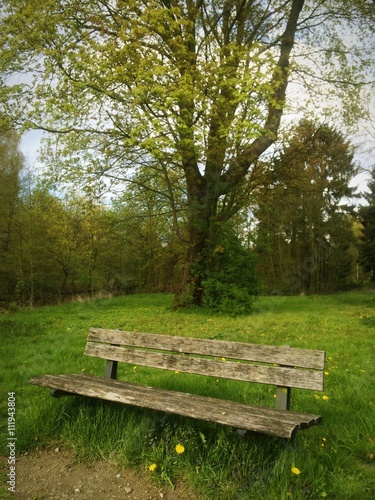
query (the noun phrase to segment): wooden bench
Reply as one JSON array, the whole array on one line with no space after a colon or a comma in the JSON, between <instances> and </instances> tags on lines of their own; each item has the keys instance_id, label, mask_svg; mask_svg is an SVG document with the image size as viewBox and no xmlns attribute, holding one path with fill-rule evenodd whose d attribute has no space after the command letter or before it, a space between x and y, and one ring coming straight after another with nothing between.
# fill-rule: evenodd
<instances>
[{"instance_id":1,"label":"wooden bench","mask_svg":"<svg viewBox=\"0 0 375 500\"><path fill-rule=\"evenodd\" d=\"M29 383L50 388L52 396L59 397L65 395L81 395L133 405L219 423L235 427L242 430L254 431L284 438L293 438L297 430L310 427L322 421L320 416L289 411L291 388L323 391L325 354L321 351L233 342L114 330L90 328L84 354L107 360L104 377L83 374L43 375L31 379ZM268 408L136 384L117 380L118 361L133 365L149 367L221 378L276 385L276 408Z\"/></svg>"}]
</instances>

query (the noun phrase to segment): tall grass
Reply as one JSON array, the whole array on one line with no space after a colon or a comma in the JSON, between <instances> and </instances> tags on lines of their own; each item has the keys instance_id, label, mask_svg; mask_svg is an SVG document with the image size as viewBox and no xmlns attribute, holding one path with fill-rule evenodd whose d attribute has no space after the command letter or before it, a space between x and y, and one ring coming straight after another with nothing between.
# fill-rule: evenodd
<instances>
[{"instance_id":1,"label":"tall grass","mask_svg":"<svg viewBox=\"0 0 375 500\"><path fill-rule=\"evenodd\" d=\"M1 454L7 457L7 392L15 391L17 416L16 428L18 453L37 447L54 446L58 443L74 448L78 459L93 460L99 457L122 464L141 468L160 482L172 484L182 478L205 499L318 499L322 498L363 500L375 498L375 299L370 293L358 292L324 296L302 297L264 297L259 299L253 315L234 318L200 310L172 311L172 298L168 295L139 295L75 303L5 314L0 317L0 353L3 369L1 375ZM301 432L294 443L286 443L279 439L253 434L242 439L234 429L201 421L81 397L52 399L46 389L29 385L28 380L34 375L83 372L101 375L104 369L103 361L82 355L89 326L231 340L325 350L327 354L326 381L324 393L295 390L292 394L292 409L322 414L323 424ZM120 378L241 401L273 405L274 388L150 370L145 368L123 365L119 373ZM176 453L177 444L183 445L184 453Z\"/></svg>"}]
</instances>

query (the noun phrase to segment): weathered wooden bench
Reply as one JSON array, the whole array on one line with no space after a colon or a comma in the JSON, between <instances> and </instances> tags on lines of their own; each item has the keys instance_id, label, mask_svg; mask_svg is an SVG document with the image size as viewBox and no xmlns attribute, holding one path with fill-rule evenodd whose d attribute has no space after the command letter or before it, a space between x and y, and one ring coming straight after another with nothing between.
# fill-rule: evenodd
<instances>
[{"instance_id":1,"label":"weathered wooden bench","mask_svg":"<svg viewBox=\"0 0 375 500\"><path fill-rule=\"evenodd\" d=\"M233 342L114 330L91 328L88 335L85 354L106 360L104 378L87 374L43 375L31 379L29 383L50 388L52 396L59 397L66 395L81 395L128 404L224 424L243 430L259 432L284 438L293 438L297 430L310 427L322 421L320 416L290 411L290 400L291 388L323 391L325 356L323 351L261 345ZM276 408L270 408L141 385L117 380L118 361L133 365L149 367L242 381L276 385Z\"/></svg>"}]
</instances>

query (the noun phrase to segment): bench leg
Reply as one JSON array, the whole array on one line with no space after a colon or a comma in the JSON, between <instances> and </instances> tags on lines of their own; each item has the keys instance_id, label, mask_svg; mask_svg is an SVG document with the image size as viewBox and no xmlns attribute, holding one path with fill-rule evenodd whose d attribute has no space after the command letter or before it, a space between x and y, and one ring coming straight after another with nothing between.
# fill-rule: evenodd
<instances>
[{"instance_id":1,"label":"bench leg","mask_svg":"<svg viewBox=\"0 0 375 500\"><path fill-rule=\"evenodd\" d=\"M275 407L276 409L285 410L290 410L290 401L291 389L287 387L282 387L278 386L276 389L276 398Z\"/></svg>"},{"instance_id":2,"label":"bench leg","mask_svg":"<svg viewBox=\"0 0 375 500\"><path fill-rule=\"evenodd\" d=\"M106 360L105 370L104 377L116 380L117 378L117 372L118 362L116 361Z\"/></svg>"},{"instance_id":3,"label":"bench leg","mask_svg":"<svg viewBox=\"0 0 375 500\"><path fill-rule=\"evenodd\" d=\"M285 410L290 410L291 389L288 387L277 386L276 389L276 396L275 407L276 409ZM282 347L290 347L289 345L285 345Z\"/></svg>"}]
</instances>

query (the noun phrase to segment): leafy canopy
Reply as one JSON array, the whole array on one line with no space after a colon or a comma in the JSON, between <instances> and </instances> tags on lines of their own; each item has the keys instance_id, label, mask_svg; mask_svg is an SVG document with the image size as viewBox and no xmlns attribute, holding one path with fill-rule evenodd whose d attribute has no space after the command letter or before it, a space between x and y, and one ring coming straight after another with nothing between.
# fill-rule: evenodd
<instances>
[{"instance_id":1,"label":"leafy canopy","mask_svg":"<svg viewBox=\"0 0 375 500\"><path fill-rule=\"evenodd\" d=\"M216 196L232 193L252 168L257 159L275 140L286 98L286 88L289 78L314 92L318 81L334 81L336 109L339 98L350 103L352 116L360 82L368 77L373 58L374 9L372 2L322 1L174 0L4 0L0 31L1 63L1 97L4 107L2 118L27 128L39 128L58 133L58 138L48 156L49 163L55 166L56 179L64 172L70 180L84 175L87 182L106 176L114 183L130 179L134 166L146 166L157 175L166 175L159 165L183 171L190 192L198 182L214 183Z\"/></svg>"}]
</instances>

